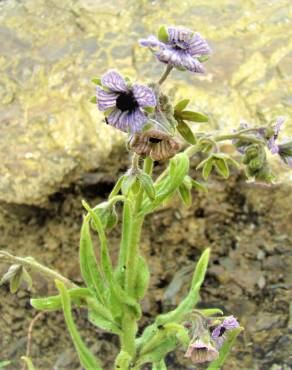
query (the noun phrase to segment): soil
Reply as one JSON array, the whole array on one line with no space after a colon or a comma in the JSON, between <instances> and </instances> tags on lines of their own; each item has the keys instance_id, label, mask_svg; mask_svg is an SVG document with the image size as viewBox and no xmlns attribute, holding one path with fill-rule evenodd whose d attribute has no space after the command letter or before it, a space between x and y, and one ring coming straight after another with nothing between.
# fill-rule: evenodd
<instances>
[{"instance_id":1,"label":"soil","mask_svg":"<svg viewBox=\"0 0 292 370\"><path fill-rule=\"evenodd\" d=\"M193 191L193 206L188 209L184 208L178 199L146 219L141 246L144 255L151 260L151 287L143 303L143 316L141 328L151 321L153 316L174 307L187 292L190 282L193 267L204 247L212 247L211 262L201 294L200 307L218 307L228 314L234 314L245 328L226 363L224 370L246 369L288 369L292 367L291 350L292 319L291 314L291 288L292 284L291 233L291 187L284 184L271 187L261 187L247 184L240 173L234 173L228 183L214 176L208 185L209 191L206 195ZM128 158L126 153L117 151L99 170L84 174L68 187L52 195L43 207L1 204L1 243L0 247L20 256L32 256L41 262L56 269L77 283L82 284L78 263L78 244L82 212L81 199L85 199L92 205L104 200L113 186L115 180L126 168ZM29 298L54 293L56 288L40 276L33 275L34 283L31 293L24 287L15 295L10 294L7 286L0 287L0 359L9 359L13 361L9 369L21 369L20 357L25 354L27 332L30 321L38 313L30 305ZM70 338L65 328L62 312L44 313L36 324L33 333L32 356L36 369L80 369ZM112 369L112 361L117 351L118 340L114 335L104 333L91 325L87 320L85 311L73 311L83 336L108 369ZM183 356L182 349L167 356L168 369L193 369ZM111 233L112 256L116 259L119 236L119 226ZM5 273L8 265L0 264L0 273ZM115 158L119 158L119 168L116 167Z\"/></svg>"}]
</instances>

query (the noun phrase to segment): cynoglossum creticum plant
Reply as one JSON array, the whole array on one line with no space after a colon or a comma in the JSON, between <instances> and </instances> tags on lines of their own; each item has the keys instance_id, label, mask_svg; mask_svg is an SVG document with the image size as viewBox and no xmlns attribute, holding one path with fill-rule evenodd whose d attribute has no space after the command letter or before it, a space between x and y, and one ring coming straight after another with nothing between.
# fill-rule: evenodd
<instances>
[{"instance_id":1,"label":"cynoglossum creticum plant","mask_svg":"<svg viewBox=\"0 0 292 370\"><path fill-rule=\"evenodd\" d=\"M142 314L140 302L147 292L150 277L149 264L139 247L140 237L144 219L178 194L186 206L190 206L192 201L192 187L206 191L205 182L213 170L227 180L231 166L240 167L239 163L229 155L220 151L220 142L231 141L241 156L248 179L269 184L276 180L269 166L267 150L280 156L284 163L291 166L291 140L287 139L279 144L277 139L283 119L279 118L273 123L258 128L242 122L238 129L230 133L194 132L190 122L208 122L208 117L204 114L188 110L189 98L173 103L161 87L173 68L194 73L204 73L203 62L207 60L211 51L207 43L200 35L182 27L161 27L158 32L158 37L152 36L140 41L141 45L149 48L160 62L167 66L159 81L144 85L123 77L118 71L111 70L93 81L96 85L96 95L92 100L104 114L106 123L128 134L127 146L132 156L130 168L117 182L106 201L92 208L84 201L85 213L81 230L79 259L84 285L78 286L58 273L40 264L30 257L26 258L15 257L4 251L0 252L1 259L14 264L3 278L1 282L10 282L11 289L14 293L23 279L30 284L27 270L34 269L55 281L59 294L51 297L32 299L30 304L37 309L51 311L62 310L82 367L86 369L102 369L102 364L84 343L74 322L71 311L72 305L87 308L89 321L98 328L117 335L120 340L120 351L113 365L114 369L141 369L144 364L151 364L152 369L166 369L165 356L179 345L186 350L185 357L194 363L210 362L208 369L220 369L236 337L242 329L233 315L225 317L219 309L198 310L199 292L204 280L209 258L210 250L206 249L197 263L192 279L189 292L176 308L154 318L151 324L138 335L138 324ZM121 237L118 260L113 262L109 247L108 234L117 224L117 214L114 208L118 202L122 205ZM152 175L153 161L167 161L166 169L156 178ZM200 159L197 178L192 178L189 172L190 162L195 155ZM93 232L99 236L99 254L97 259L92 239Z\"/></svg>"}]
</instances>

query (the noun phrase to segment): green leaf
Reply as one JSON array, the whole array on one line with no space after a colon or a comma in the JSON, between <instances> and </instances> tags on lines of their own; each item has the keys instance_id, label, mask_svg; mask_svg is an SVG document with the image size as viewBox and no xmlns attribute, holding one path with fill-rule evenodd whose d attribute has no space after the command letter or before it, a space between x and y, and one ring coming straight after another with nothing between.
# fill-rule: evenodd
<instances>
[{"instance_id":1,"label":"green leaf","mask_svg":"<svg viewBox=\"0 0 292 370\"><path fill-rule=\"evenodd\" d=\"M152 211L159 206L166 200L170 198L176 191L183 181L185 176L188 172L189 168L189 159L186 153L182 153L184 152L178 154L170 160L169 170L167 174L161 178L156 181L154 185L156 194L155 200L151 201L148 196L143 198L141 209L141 214L146 214Z\"/></svg>"},{"instance_id":2,"label":"green leaf","mask_svg":"<svg viewBox=\"0 0 292 370\"><path fill-rule=\"evenodd\" d=\"M153 200L155 199L155 190L151 176L143 172L142 172L136 177L138 177L138 181L139 180L142 187L150 199Z\"/></svg>"},{"instance_id":3,"label":"green leaf","mask_svg":"<svg viewBox=\"0 0 292 370\"><path fill-rule=\"evenodd\" d=\"M205 115L201 113L190 111L182 111L180 117L184 120L195 122L208 122L208 116Z\"/></svg>"},{"instance_id":4,"label":"green leaf","mask_svg":"<svg viewBox=\"0 0 292 370\"><path fill-rule=\"evenodd\" d=\"M211 157L209 157L204 164L202 171L202 175L205 181L207 180L212 170L213 166L213 158Z\"/></svg>"},{"instance_id":5,"label":"green leaf","mask_svg":"<svg viewBox=\"0 0 292 370\"><path fill-rule=\"evenodd\" d=\"M92 96L89 100L90 103L97 104L97 97L96 96Z\"/></svg>"},{"instance_id":6,"label":"green leaf","mask_svg":"<svg viewBox=\"0 0 292 370\"><path fill-rule=\"evenodd\" d=\"M119 191L120 192L122 184L124 179L124 175L120 177L116 183L110 194L108 198L109 200L113 198L114 196L118 195Z\"/></svg>"},{"instance_id":7,"label":"green leaf","mask_svg":"<svg viewBox=\"0 0 292 370\"><path fill-rule=\"evenodd\" d=\"M177 126L177 129L183 138L189 143L193 145L195 145L197 141L196 138L191 129L187 124L187 123L182 120L179 120L179 122Z\"/></svg>"},{"instance_id":8,"label":"green leaf","mask_svg":"<svg viewBox=\"0 0 292 370\"><path fill-rule=\"evenodd\" d=\"M137 270L138 271L136 283L135 288L135 297L137 301L141 300L144 296L147 290L149 285L150 275L149 269L147 263L147 261L141 256L139 256Z\"/></svg>"},{"instance_id":9,"label":"green leaf","mask_svg":"<svg viewBox=\"0 0 292 370\"><path fill-rule=\"evenodd\" d=\"M197 303L199 298L199 291L202 284L204 280L208 264L210 252L210 250L208 247L202 254L197 264L193 275L191 287L190 291L186 297L183 300L174 310L169 312L165 314L162 314L157 317L155 321L156 325L163 325L167 323L174 322L179 322L183 315L193 309Z\"/></svg>"},{"instance_id":10,"label":"green leaf","mask_svg":"<svg viewBox=\"0 0 292 370\"><path fill-rule=\"evenodd\" d=\"M0 361L0 368L3 368L11 363L11 361Z\"/></svg>"},{"instance_id":11,"label":"green leaf","mask_svg":"<svg viewBox=\"0 0 292 370\"><path fill-rule=\"evenodd\" d=\"M154 112L155 111L155 107L154 107L148 106L150 107L143 107L143 110L150 114Z\"/></svg>"},{"instance_id":12,"label":"green leaf","mask_svg":"<svg viewBox=\"0 0 292 370\"><path fill-rule=\"evenodd\" d=\"M229 177L230 173L228 166L225 160L223 159L216 159L214 162L215 167L217 172L226 179Z\"/></svg>"},{"instance_id":13,"label":"green leaf","mask_svg":"<svg viewBox=\"0 0 292 370\"><path fill-rule=\"evenodd\" d=\"M30 304L36 309L41 310L57 310L61 308L62 308L61 296L60 295L56 295L54 296L47 297L41 298L35 298L30 300ZM68 290L68 292L72 301L79 306L83 303L84 305L84 303L87 297L88 298L92 297L92 295L89 289L85 288L75 288Z\"/></svg>"},{"instance_id":14,"label":"green leaf","mask_svg":"<svg viewBox=\"0 0 292 370\"><path fill-rule=\"evenodd\" d=\"M178 189L179 193L180 196L182 200L186 207L190 207L192 203L192 197L190 189L184 184L181 184Z\"/></svg>"},{"instance_id":15,"label":"green leaf","mask_svg":"<svg viewBox=\"0 0 292 370\"><path fill-rule=\"evenodd\" d=\"M22 275L22 266L21 266L18 271L14 274L10 280L10 292L13 294L15 294L17 291L21 283Z\"/></svg>"},{"instance_id":16,"label":"green leaf","mask_svg":"<svg viewBox=\"0 0 292 370\"><path fill-rule=\"evenodd\" d=\"M36 369L33 364L31 359L29 357L23 356L20 358L26 363L27 369L28 370L36 370Z\"/></svg>"},{"instance_id":17,"label":"green leaf","mask_svg":"<svg viewBox=\"0 0 292 370\"><path fill-rule=\"evenodd\" d=\"M136 182L137 178L135 175L124 175L124 178L121 187L123 195L127 196L132 189L133 191L134 186Z\"/></svg>"},{"instance_id":18,"label":"green leaf","mask_svg":"<svg viewBox=\"0 0 292 370\"><path fill-rule=\"evenodd\" d=\"M69 330L71 337L79 357L80 363L86 370L102 370L101 366L95 357L85 344L82 339L74 323L71 311L71 303L70 296L64 284L60 281L56 280L55 282L61 296L62 304L63 311L68 330Z\"/></svg>"},{"instance_id":19,"label":"green leaf","mask_svg":"<svg viewBox=\"0 0 292 370\"><path fill-rule=\"evenodd\" d=\"M167 369L164 359L161 360L161 361L154 363L153 362L152 370L167 370Z\"/></svg>"},{"instance_id":20,"label":"green leaf","mask_svg":"<svg viewBox=\"0 0 292 370\"><path fill-rule=\"evenodd\" d=\"M208 192L208 190L206 186L200 182L192 179L192 186L197 189L204 192Z\"/></svg>"},{"instance_id":21,"label":"green leaf","mask_svg":"<svg viewBox=\"0 0 292 370\"><path fill-rule=\"evenodd\" d=\"M118 355L115 361L115 370L118 370L129 369L132 358L128 353L122 350L121 351Z\"/></svg>"},{"instance_id":22,"label":"green leaf","mask_svg":"<svg viewBox=\"0 0 292 370\"><path fill-rule=\"evenodd\" d=\"M223 311L217 308L212 308L208 309L196 309L196 311L197 311L203 315L204 316L213 316L219 314L219 315L223 315Z\"/></svg>"},{"instance_id":23,"label":"green leaf","mask_svg":"<svg viewBox=\"0 0 292 370\"><path fill-rule=\"evenodd\" d=\"M164 42L165 42L165 43L169 41L169 36L167 26L163 25L159 27L158 33L158 37L159 41Z\"/></svg>"},{"instance_id":24,"label":"green leaf","mask_svg":"<svg viewBox=\"0 0 292 370\"><path fill-rule=\"evenodd\" d=\"M244 328L240 327L232 330L228 331L227 336L219 352L219 356L217 360L213 361L208 367L207 370L216 370L221 369L224 364L231 349L236 339L239 334L243 329Z\"/></svg>"},{"instance_id":25,"label":"green leaf","mask_svg":"<svg viewBox=\"0 0 292 370\"><path fill-rule=\"evenodd\" d=\"M122 335L122 331L121 330L115 322L106 318L101 314L95 310L89 309L88 314L88 320L94 325L108 332L110 332L114 333L118 335Z\"/></svg>"},{"instance_id":26,"label":"green leaf","mask_svg":"<svg viewBox=\"0 0 292 370\"><path fill-rule=\"evenodd\" d=\"M99 78L93 78L91 81L95 84L99 86L102 86L101 79Z\"/></svg>"},{"instance_id":27,"label":"green leaf","mask_svg":"<svg viewBox=\"0 0 292 370\"><path fill-rule=\"evenodd\" d=\"M89 223L89 218L84 218L82 226L80 240L79 257L81 273L84 280L87 286L91 291L95 293L98 299L102 302L104 301L105 286L102 277L99 266L96 260L96 257L94 252L91 238L90 234Z\"/></svg>"},{"instance_id":28,"label":"green leaf","mask_svg":"<svg viewBox=\"0 0 292 370\"><path fill-rule=\"evenodd\" d=\"M190 99L184 99L180 101L174 106L174 111L176 112L180 112L184 110L189 103L190 101Z\"/></svg>"}]
</instances>

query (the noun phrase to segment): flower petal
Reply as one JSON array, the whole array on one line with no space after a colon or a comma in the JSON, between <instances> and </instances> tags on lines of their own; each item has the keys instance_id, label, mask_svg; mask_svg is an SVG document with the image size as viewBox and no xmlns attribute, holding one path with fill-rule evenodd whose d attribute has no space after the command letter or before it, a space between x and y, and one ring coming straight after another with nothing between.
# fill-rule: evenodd
<instances>
[{"instance_id":1,"label":"flower petal","mask_svg":"<svg viewBox=\"0 0 292 370\"><path fill-rule=\"evenodd\" d=\"M160 61L168 64L178 68L184 68L190 71L198 73L204 73L205 70L202 64L196 59L192 58L189 53L183 50L174 50L173 48L170 48L156 52L156 56Z\"/></svg>"},{"instance_id":2,"label":"flower petal","mask_svg":"<svg viewBox=\"0 0 292 370\"><path fill-rule=\"evenodd\" d=\"M153 35L152 35L145 39L140 39L139 42L140 45L146 47L154 48L157 47L164 48L165 46L165 44L160 41Z\"/></svg>"},{"instance_id":3,"label":"flower petal","mask_svg":"<svg viewBox=\"0 0 292 370\"><path fill-rule=\"evenodd\" d=\"M96 95L97 101L97 105L99 110L104 111L108 109L116 106L116 100L118 96L118 94L111 92L104 91L103 89L98 86L97 87Z\"/></svg>"},{"instance_id":4,"label":"flower petal","mask_svg":"<svg viewBox=\"0 0 292 370\"><path fill-rule=\"evenodd\" d=\"M199 33L195 33L194 38L193 36L189 43L189 48L188 50L191 56L194 57L198 57L204 55L209 55L211 52L211 50L207 42L203 39Z\"/></svg>"},{"instance_id":5,"label":"flower petal","mask_svg":"<svg viewBox=\"0 0 292 370\"><path fill-rule=\"evenodd\" d=\"M190 30L186 28L182 27L168 27L169 41L174 43L187 42L190 40L193 34L194 33Z\"/></svg>"},{"instance_id":6,"label":"flower petal","mask_svg":"<svg viewBox=\"0 0 292 370\"><path fill-rule=\"evenodd\" d=\"M101 81L102 85L106 87L112 91L113 92L127 92L128 88L126 82L123 78L118 72L114 70L111 70L102 76Z\"/></svg>"},{"instance_id":7,"label":"flower petal","mask_svg":"<svg viewBox=\"0 0 292 370\"><path fill-rule=\"evenodd\" d=\"M114 111L110 113L107 119L109 124L120 130L124 132L133 133L139 132L141 131L144 124L147 120L147 118L145 114L138 108L132 112L126 111L122 111L118 109L115 109Z\"/></svg>"},{"instance_id":8,"label":"flower petal","mask_svg":"<svg viewBox=\"0 0 292 370\"><path fill-rule=\"evenodd\" d=\"M146 86L137 84L134 84L132 88L133 93L135 98L137 102L140 107L155 107L156 105L156 100L155 95L152 89Z\"/></svg>"}]
</instances>

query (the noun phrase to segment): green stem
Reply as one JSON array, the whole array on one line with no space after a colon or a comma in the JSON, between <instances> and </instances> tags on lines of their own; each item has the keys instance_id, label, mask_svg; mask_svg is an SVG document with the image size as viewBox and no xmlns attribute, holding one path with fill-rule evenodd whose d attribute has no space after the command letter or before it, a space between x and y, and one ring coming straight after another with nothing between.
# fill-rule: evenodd
<instances>
[{"instance_id":1,"label":"green stem","mask_svg":"<svg viewBox=\"0 0 292 370\"><path fill-rule=\"evenodd\" d=\"M212 139L217 142L220 141L236 139L240 140L244 140L255 143L263 144L264 142L264 141L255 137L252 137L252 136L235 133L236 134L229 134L216 136Z\"/></svg>"},{"instance_id":2,"label":"green stem","mask_svg":"<svg viewBox=\"0 0 292 370\"><path fill-rule=\"evenodd\" d=\"M66 287L70 288L74 288L78 287L77 285L72 282L68 279L57 272L45 266L44 266L36 261L31 257L21 258L23 257L16 257L5 251L0 251L0 260L1 258L5 261L19 264L25 267L30 268L40 273L50 279L54 280L58 280L62 281L65 285Z\"/></svg>"},{"instance_id":3,"label":"green stem","mask_svg":"<svg viewBox=\"0 0 292 370\"><path fill-rule=\"evenodd\" d=\"M167 78L173 68L172 66L168 65L167 66L164 72L158 82L159 85L163 85L162 84Z\"/></svg>"}]
</instances>

